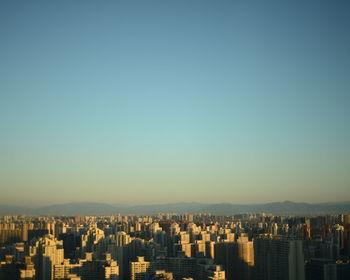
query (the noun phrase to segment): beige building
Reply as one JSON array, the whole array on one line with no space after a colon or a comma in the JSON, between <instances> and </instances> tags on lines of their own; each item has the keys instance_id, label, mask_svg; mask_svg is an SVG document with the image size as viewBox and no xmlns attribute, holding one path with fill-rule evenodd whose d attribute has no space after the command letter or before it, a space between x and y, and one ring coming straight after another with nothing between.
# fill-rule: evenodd
<instances>
[{"instance_id":1,"label":"beige building","mask_svg":"<svg viewBox=\"0 0 350 280\"><path fill-rule=\"evenodd\" d=\"M64 260L64 256L63 241L58 240L52 235L46 235L33 243L29 248L30 255L33 259L36 267L38 268L37 274L38 280L45 280L54 279L53 269L55 264L61 264Z\"/></svg>"},{"instance_id":2,"label":"beige building","mask_svg":"<svg viewBox=\"0 0 350 280\"><path fill-rule=\"evenodd\" d=\"M78 264L73 264L67 259L65 259L63 263L54 266L54 280L63 279L68 279L76 277L80 277L84 279L95 280L95 279L106 280L119 280L119 267L117 262L111 258L111 254L105 254L105 260L93 260L93 257L91 253L86 253L86 259L80 259Z\"/></svg>"},{"instance_id":3,"label":"beige building","mask_svg":"<svg viewBox=\"0 0 350 280\"><path fill-rule=\"evenodd\" d=\"M218 265L214 265L214 266L207 268L206 272L207 274L207 278L211 280L226 280L225 276L225 272L222 268L222 267Z\"/></svg>"},{"instance_id":4,"label":"beige building","mask_svg":"<svg viewBox=\"0 0 350 280\"><path fill-rule=\"evenodd\" d=\"M35 279L36 272L33 264L30 257L28 256L26 256L25 259L25 266L24 268L19 270L19 277L21 280L34 279Z\"/></svg>"},{"instance_id":5,"label":"beige building","mask_svg":"<svg viewBox=\"0 0 350 280\"><path fill-rule=\"evenodd\" d=\"M250 265L248 266L253 266L254 264L254 251L253 242L248 240L248 237L242 236L240 237L239 237L237 241L238 247L238 255L239 259L248 264Z\"/></svg>"},{"instance_id":6,"label":"beige building","mask_svg":"<svg viewBox=\"0 0 350 280\"><path fill-rule=\"evenodd\" d=\"M137 261L134 262L130 262L130 268L131 276L131 280L139 280L148 279L151 273L150 271L150 267L151 263L144 260L144 257L137 257Z\"/></svg>"}]
</instances>

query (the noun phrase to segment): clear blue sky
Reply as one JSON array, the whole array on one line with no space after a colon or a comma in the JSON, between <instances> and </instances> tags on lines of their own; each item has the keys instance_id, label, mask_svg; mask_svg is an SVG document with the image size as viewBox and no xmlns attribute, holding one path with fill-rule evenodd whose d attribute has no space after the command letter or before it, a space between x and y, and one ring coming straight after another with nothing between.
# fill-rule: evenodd
<instances>
[{"instance_id":1,"label":"clear blue sky","mask_svg":"<svg viewBox=\"0 0 350 280\"><path fill-rule=\"evenodd\" d=\"M286 200L315 202L350 200L350 1L296 0L290 1L166 0L118 1L98 0L22 1L0 1L0 203L34 205L76 201L98 201L112 203L161 203L183 201L248 203Z\"/></svg>"}]
</instances>

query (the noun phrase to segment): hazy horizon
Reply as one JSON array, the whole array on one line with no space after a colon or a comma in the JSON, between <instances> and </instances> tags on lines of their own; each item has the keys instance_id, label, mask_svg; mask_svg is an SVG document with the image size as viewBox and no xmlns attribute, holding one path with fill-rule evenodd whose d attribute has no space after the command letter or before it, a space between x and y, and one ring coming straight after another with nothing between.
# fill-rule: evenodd
<instances>
[{"instance_id":1,"label":"hazy horizon","mask_svg":"<svg viewBox=\"0 0 350 280\"><path fill-rule=\"evenodd\" d=\"M350 81L349 76L350 54L350 2L317 0L303 1L228 1L185 0L171 1L152 0L146 1L26 1L0 1L0 137L0 204L17 205L46 205L71 201L118 202L144 204L167 203L182 201L250 203L261 203L286 200L316 202L350 201Z\"/></svg>"},{"instance_id":2,"label":"hazy horizon","mask_svg":"<svg viewBox=\"0 0 350 280\"><path fill-rule=\"evenodd\" d=\"M73 201L60 201L49 203L44 203L46 202L41 203L29 202L28 201L24 202L19 202L11 204L9 203L0 203L0 206L19 207L26 207L33 208L51 206L55 205L82 204L105 204L113 206L124 207L151 206L155 205L188 204L223 204L246 205L254 205L274 203L282 203L289 202L296 203L319 204L336 203L334 204L341 203L350 203L350 200L330 201L332 200L326 201L313 202L307 201L296 201L285 199L286 200L274 201L251 202L231 201L214 201L208 202L191 200L185 201L176 201L168 202L156 201L145 203L140 202L138 203L128 202L122 201L124 202L117 202L109 201L111 202L102 201L84 200L86 201L81 200L81 201L77 200Z\"/></svg>"}]
</instances>

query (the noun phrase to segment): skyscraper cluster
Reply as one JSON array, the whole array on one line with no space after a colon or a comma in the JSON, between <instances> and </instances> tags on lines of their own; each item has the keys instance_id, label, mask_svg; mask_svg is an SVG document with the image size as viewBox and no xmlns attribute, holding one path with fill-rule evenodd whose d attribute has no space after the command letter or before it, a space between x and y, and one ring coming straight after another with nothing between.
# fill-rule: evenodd
<instances>
[{"instance_id":1,"label":"skyscraper cluster","mask_svg":"<svg viewBox=\"0 0 350 280\"><path fill-rule=\"evenodd\" d=\"M350 273L350 215L334 215L302 217L296 216L276 216L265 214L244 214L228 216L205 214L118 215L112 216L65 216L49 217L27 216L1 216L0 221L0 279L71 280L103 279L116 280L191 279L208 280L348 280Z\"/></svg>"}]
</instances>

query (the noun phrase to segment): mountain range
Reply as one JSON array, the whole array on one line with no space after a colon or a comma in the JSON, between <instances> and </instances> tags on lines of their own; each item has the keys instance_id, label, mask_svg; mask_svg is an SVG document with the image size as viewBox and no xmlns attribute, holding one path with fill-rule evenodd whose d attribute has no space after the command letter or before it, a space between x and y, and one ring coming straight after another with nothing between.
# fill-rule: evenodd
<instances>
[{"instance_id":1,"label":"mountain range","mask_svg":"<svg viewBox=\"0 0 350 280\"><path fill-rule=\"evenodd\" d=\"M16 215L20 214L35 215L114 215L118 213L125 214L144 214L167 213L208 213L220 215L229 215L243 213L265 213L287 215L331 214L350 213L350 201L346 202L312 203L286 201L281 202L276 202L260 204L244 204L222 203L213 204L193 202L184 202L165 204L139 205L135 206L121 205L113 205L105 203L89 202L78 202L62 204L58 204L36 207L24 207L4 205L0 205L0 215Z\"/></svg>"}]
</instances>

